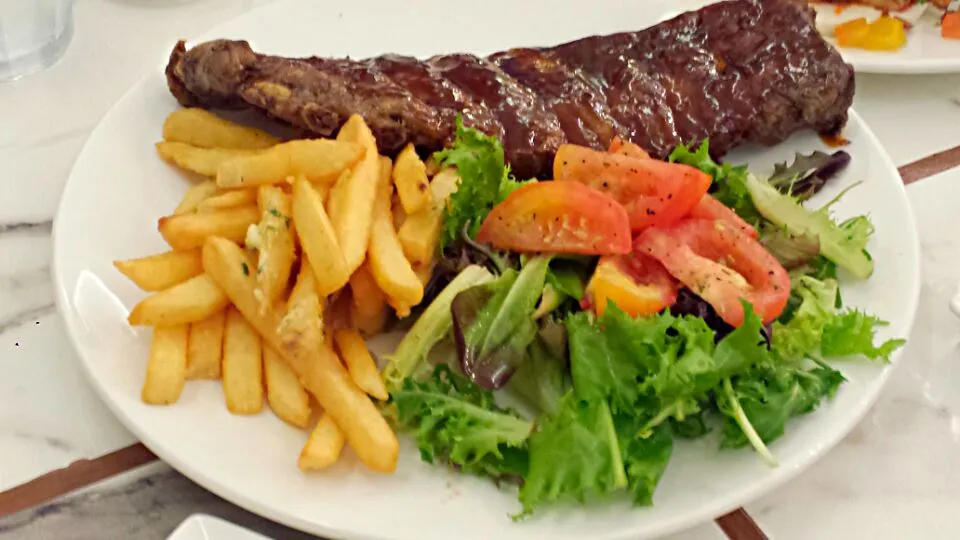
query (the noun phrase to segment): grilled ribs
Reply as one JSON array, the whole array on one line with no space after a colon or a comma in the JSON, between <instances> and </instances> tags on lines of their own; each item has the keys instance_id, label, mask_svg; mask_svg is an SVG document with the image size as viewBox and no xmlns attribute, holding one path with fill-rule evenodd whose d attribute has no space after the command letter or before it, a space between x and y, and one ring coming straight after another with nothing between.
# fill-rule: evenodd
<instances>
[{"instance_id":1,"label":"grilled ribs","mask_svg":"<svg viewBox=\"0 0 960 540\"><path fill-rule=\"evenodd\" d=\"M218 40L200 44L187 51L182 41L174 47L166 72L170 89L182 105L209 108L255 108L318 136L333 136L351 113L361 114L373 130L382 153L391 155L411 141L422 153L440 149L452 139L457 115L462 115L466 124L501 138L510 164L518 177L549 177L554 153L564 141L605 149L616 135L640 145L656 157L665 158L678 144L708 140L715 158L744 143L776 144L802 128L832 135L844 126L854 93L853 70L816 31L813 11L804 3L791 0L732 0L689 12L642 31L590 37L553 47L513 49L484 57L467 54L442 55L423 60L393 54L362 60L316 58L292 59L256 54L245 41Z\"/></svg>"}]
</instances>

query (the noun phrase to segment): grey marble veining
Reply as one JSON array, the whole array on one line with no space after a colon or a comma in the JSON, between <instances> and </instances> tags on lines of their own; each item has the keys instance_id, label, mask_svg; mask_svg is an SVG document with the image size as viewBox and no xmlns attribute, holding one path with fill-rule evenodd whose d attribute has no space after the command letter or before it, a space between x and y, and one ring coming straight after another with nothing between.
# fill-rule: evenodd
<instances>
[{"instance_id":1,"label":"grey marble veining","mask_svg":"<svg viewBox=\"0 0 960 540\"><path fill-rule=\"evenodd\" d=\"M0 222L0 259L3 263L0 267L0 339L8 331L35 320L54 311L53 290L51 284L50 256L52 221L22 221Z\"/></svg>"},{"instance_id":2,"label":"grey marble veining","mask_svg":"<svg viewBox=\"0 0 960 540\"><path fill-rule=\"evenodd\" d=\"M163 540L187 517L195 513L214 515L277 540L305 540L315 537L298 532L254 515L210 493L163 464L157 463L63 498L41 507L16 514L0 520L0 539L21 540Z\"/></svg>"},{"instance_id":3,"label":"grey marble veining","mask_svg":"<svg viewBox=\"0 0 960 540\"><path fill-rule=\"evenodd\" d=\"M276 540L304 540L318 538L291 529L252 514L210 493L162 463L157 462L110 479L92 487L63 497L43 506L0 519L0 540L165 540L184 519L196 513L216 516ZM722 540L726 537L715 524L705 524L662 540Z\"/></svg>"}]
</instances>

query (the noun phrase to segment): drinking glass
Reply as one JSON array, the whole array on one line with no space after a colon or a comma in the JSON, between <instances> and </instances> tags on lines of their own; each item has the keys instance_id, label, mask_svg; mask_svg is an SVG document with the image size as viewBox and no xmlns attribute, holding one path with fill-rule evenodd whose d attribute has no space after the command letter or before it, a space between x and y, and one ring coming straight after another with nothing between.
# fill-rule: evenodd
<instances>
[{"instance_id":1,"label":"drinking glass","mask_svg":"<svg viewBox=\"0 0 960 540\"><path fill-rule=\"evenodd\" d=\"M49 66L58 60L67 48L73 34L72 13L73 0L0 0L0 82L14 80Z\"/></svg>"}]
</instances>

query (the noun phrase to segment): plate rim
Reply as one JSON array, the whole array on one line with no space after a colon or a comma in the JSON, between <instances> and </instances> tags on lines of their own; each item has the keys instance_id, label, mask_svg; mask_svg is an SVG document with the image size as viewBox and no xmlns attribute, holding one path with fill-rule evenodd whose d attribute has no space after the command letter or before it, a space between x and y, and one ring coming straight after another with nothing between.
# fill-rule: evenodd
<instances>
[{"instance_id":1,"label":"plate rim","mask_svg":"<svg viewBox=\"0 0 960 540\"><path fill-rule=\"evenodd\" d=\"M907 64L899 64L895 67L877 61L851 59L838 48L843 60L854 68L855 73L879 75L897 75L904 76L931 75L944 75L960 73L960 58L954 63L925 59Z\"/></svg>"},{"instance_id":2,"label":"plate rim","mask_svg":"<svg viewBox=\"0 0 960 540\"><path fill-rule=\"evenodd\" d=\"M171 455L162 443L153 439L108 394L93 373L93 363L80 345L79 322L75 316L68 316L73 310L72 302L65 287L60 258L63 235L60 230L61 216L70 199L67 195L75 188L74 171L108 117L117 110L120 103L130 98L143 85L148 84L157 75L155 66L132 84L99 121L79 151L63 188L52 227L52 277L57 310L64 322L71 345L79 358L88 382L121 423L164 462L205 489L255 514L298 530L340 538L351 538L359 540L395 540L393 536L359 534L348 529L331 527L274 509L268 504L259 502L254 496L230 490L196 467ZM892 373L902 362L904 349L899 349L877 375L874 388L862 396L860 409L844 421L842 426L820 439L821 443L799 457L790 468L782 466L768 472L768 478L751 486L730 490L737 495L709 501L696 509L646 526L644 531L621 529L596 540L624 540L673 534L706 522L750 503L784 485L818 461L852 431L872 408L887 384ZM913 210L903 183L899 182L896 189L906 209L908 220L905 236L912 240L905 255L912 259L911 271L917 278L908 286L909 304L904 314L904 335L909 337L913 329L920 300L921 276L920 242ZM851 106L848 123L855 122L868 142L880 153L882 169L897 172L897 167L870 127ZM210 28L203 34L209 34L233 21L282 4L294 4L297 0L288 0L259 7Z\"/></svg>"}]
</instances>

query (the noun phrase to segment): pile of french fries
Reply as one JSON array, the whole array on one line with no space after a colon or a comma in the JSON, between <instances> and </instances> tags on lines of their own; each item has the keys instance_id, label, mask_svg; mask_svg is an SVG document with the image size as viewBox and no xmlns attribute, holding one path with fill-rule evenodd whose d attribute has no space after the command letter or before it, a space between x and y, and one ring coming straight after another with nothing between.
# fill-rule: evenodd
<instances>
[{"instance_id":1,"label":"pile of french fries","mask_svg":"<svg viewBox=\"0 0 960 540\"><path fill-rule=\"evenodd\" d=\"M375 138L361 117L351 116L335 138L281 142L263 131L231 123L201 109L180 109L166 119L157 152L163 159L202 178L190 188L172 214L159 219L158 230L172 250L147 257L114 262L116 268L149 294L129 313L129 324L154 327L142 398L145 403L159 405L175 404L189 379L221 379L227 410L238 415L258 414L266 401L278 418L304 431L316 419L297 462L302 470L321 470L335 463L348 442L364 464L375 471L395 471L399 446L396 436L373 402L389 398L377 367L363 340L382 331L392 312L403 318L420 302L436 261L444 206L459 181L453 170L430 171L411 146L403 150L394 162L378 153Z\"/></svg>"}]
</instances>

